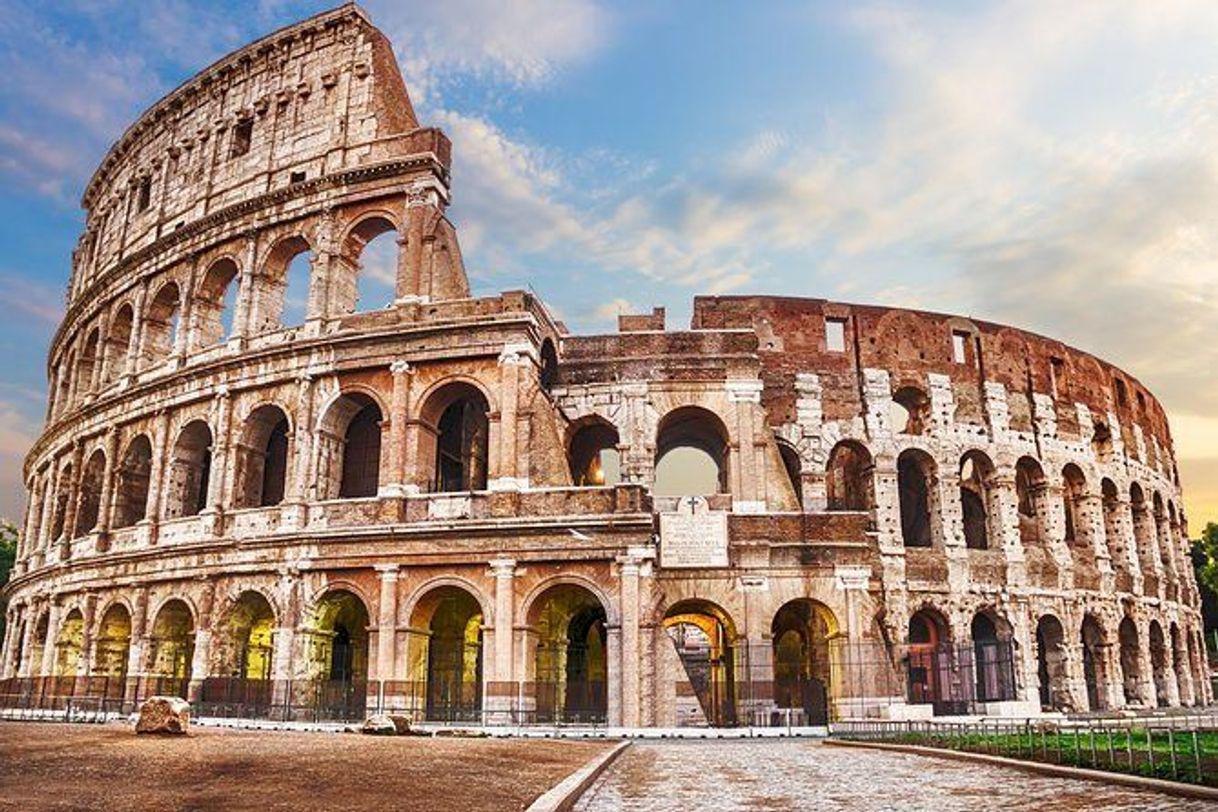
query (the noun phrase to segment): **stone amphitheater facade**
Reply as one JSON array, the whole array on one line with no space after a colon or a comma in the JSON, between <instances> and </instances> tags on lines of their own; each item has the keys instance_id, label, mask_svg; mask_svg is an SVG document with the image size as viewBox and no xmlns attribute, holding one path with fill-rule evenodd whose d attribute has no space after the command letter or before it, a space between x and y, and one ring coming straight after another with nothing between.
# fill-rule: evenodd
<instances>
[{"instance_id":1,"label":"stone amphitheater facade","mask_svg":"<svg viewBox=\"0 0 1218 812\"><path fill-rule=\"evenodd\" d=\"M1062 343L1006 326L905 309L756 296L696 298L690 330L666 330L663 311L620 318L616 334L574 336L529 292L471 297L455 229L447 218L452 150L443 132L418 124L390 44L358 7L349 4L274 33L220 60L155 104L114 144L83 193L87 225L73 256L66 315L50 346L48 423L25 461L29 507L8 599L2 694L7 702L93 696L124 703L151 691L177 690L216 712L392 708L440 721L592 721L624 726L814 722L830 717L1102 710L1209 703L1201 622L1168 420L1156 399L1131 375ZM361 312L358 297L363 247L388 232L397 237L393 303ZM284 323L288 267L307 259L307 302L298 323Z\"/></svg>"}]
</instances>

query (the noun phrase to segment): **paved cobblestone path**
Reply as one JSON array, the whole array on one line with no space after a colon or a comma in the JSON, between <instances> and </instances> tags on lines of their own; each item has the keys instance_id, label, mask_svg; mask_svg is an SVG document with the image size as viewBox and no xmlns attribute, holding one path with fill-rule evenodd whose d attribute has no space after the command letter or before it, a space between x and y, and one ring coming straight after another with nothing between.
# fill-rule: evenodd
<instances>
[{"instance_id":1,"label":"paved cobblestone path","mask_svg":"<svg viewBox=\"0 0 1218 812\"><path fill-rule=\"evenodd\" d=\"M726 741L635 742L593 785L577 803L577 812L608 812L619 810L718 812L725 810L891 810L947 812L982 810L1121 810L1145 812L1152 810L1214 810L1213 804L1091 782L1037 776L1022 771L891 752L834 747L808 741Z\"/></svg>"}]
</instances>

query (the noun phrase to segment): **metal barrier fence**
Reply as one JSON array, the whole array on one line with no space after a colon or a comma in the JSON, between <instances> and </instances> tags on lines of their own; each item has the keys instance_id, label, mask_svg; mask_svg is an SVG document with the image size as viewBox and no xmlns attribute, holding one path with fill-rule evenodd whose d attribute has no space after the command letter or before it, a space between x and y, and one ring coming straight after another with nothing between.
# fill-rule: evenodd
<instances>
[{"instance_id":1,"label":"metal barrier fence","mask_svg":"<svg viewBox=\"0 0 1218 812\"><path fill-rule=\"evenodd\" d=\"M904 722L858 721L836 723L831 726L831 736L849 740L905 744L1005 756L1012 758L1133 774L1218 787L1218 720L1211 716L1170 716L1133 719L1094 719L1059 721L1038 719L990 720L977 722L915 721Z\"/></svg>"}]
</instances>

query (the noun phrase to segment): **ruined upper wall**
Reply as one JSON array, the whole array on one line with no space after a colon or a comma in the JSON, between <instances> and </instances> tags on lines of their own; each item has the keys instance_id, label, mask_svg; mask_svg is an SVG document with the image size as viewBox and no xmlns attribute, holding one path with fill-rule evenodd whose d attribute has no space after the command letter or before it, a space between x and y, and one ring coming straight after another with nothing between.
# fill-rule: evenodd
<instances>
[{"instance_id":1,"label":"ruined upper wall","mask_svg":"<svg viewBox=\"0 0 1218 812\"><path fill-rule=\"evenodd\" d=\"M87 212L86 228L74 256L70 300L116 261L219 209L286 186L347 169L414 153L435 152L442 165L449 165L448 143L443 137L423 138L390 44L357 6L348 4L273 33L221 59L154 104L126 132L110 150L87 186L81 202Z\"/></svg>"},{"instance_id":2,"label":"ruined upper wall","mask_svg":"<svg viewBox=\"0 0 1218 812\"><path fill-rule=\"evenodd\" d=\"M1094 426L1081 426L1078 404L1085 406L1095 421L1107 423L1109 414L1115 416L1126 449L1138 448L1135 427L1140 427L1146 458L1156 441L1170 463L1172 444L1166 416L1160 404L1137 379L1112 365L1058 341L1004 325L941 314L887 307L846 304L819 299L758 296L697 297L692 320L694 329L754 329L757 333L767 409L774 424L794 419L796 395L793 378L800 372L816 372L823 386L824 419L845 421L863 412L863 369L887 370L894 392L906 385L925 388L928 374L950 378L959 422L983 425L987 422L985 383L1000 384L1007 390L1012 430L1030 432L1036 411L1034 395L1051 396L1059 435L1088 440ZM829 350L826 337L826 320L844 322L844 349ZM964 337L965 358L959 363L954 356L953 333Z\"/></svg>"}]
</instances>

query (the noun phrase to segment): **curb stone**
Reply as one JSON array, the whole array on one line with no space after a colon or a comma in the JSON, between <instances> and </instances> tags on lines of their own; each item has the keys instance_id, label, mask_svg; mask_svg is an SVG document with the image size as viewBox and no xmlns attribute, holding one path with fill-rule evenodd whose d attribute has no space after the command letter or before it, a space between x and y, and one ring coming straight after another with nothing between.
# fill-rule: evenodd
<instances>
[{"instance_id":1,"label":"curb stone","mask_svg":"<svg viewBox=\"0 0 1218 812\"><path fill-rule=\"evenodd\" d=\"M632 742L621 741L609 751L598 756L588 762L539 797L527 808L526 812L569 812L581 796L592 784Z\"/></svg>"},{"instance_id":2,"label":"curb stone","mask_svg":"<svg viewBox=\"0 0 1218 812\"><path fill-rule=\"evenodd\" d=\"M1139 776L1123 773L1097 770L1013 759L999 756L910 745L830 739L823 744L838 747L851 747L875 749L1007 767L1054 777L1075 779L1116 785L1180 797L1213 801L1218 801L1218 788Z\"/></svg>"}]
</instances>

